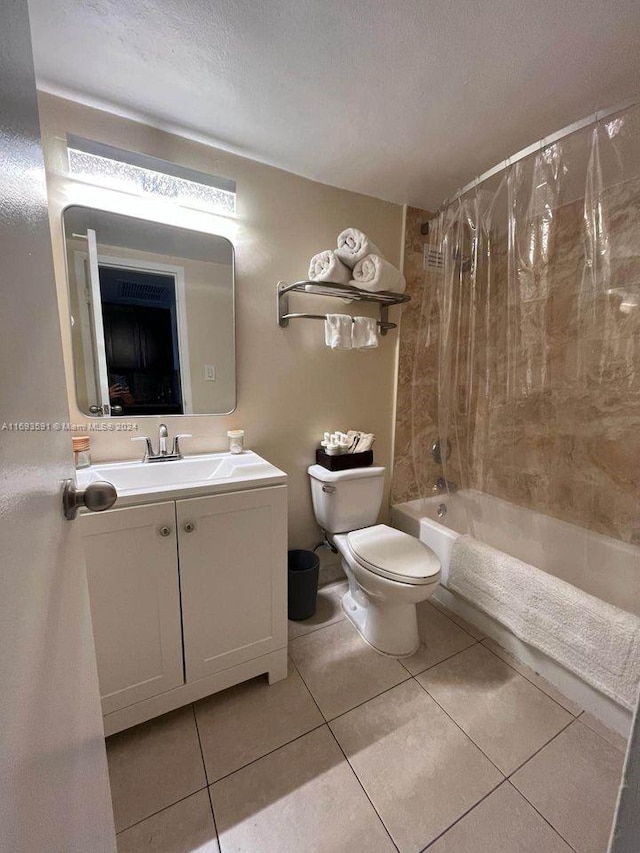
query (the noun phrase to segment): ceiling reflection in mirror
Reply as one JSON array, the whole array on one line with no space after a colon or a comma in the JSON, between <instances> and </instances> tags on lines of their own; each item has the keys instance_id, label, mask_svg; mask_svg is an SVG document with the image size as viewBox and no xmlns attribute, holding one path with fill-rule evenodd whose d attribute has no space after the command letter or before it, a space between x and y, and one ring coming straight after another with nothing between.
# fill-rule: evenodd
<instances>
[{"instance_id":1,"label":"ceiling reflection in mirror","mask_svg":"<svg viewBox=\"0 0 640 853\"><path fill-rule=\"evenodd\" d=\"M70 206L63 213L76 397L79 409L85 414L100 417L122 417L179 414L228 414L236 405L234 306L234 251L228 238L80 206Z\"/></svg>"}]
</instances>

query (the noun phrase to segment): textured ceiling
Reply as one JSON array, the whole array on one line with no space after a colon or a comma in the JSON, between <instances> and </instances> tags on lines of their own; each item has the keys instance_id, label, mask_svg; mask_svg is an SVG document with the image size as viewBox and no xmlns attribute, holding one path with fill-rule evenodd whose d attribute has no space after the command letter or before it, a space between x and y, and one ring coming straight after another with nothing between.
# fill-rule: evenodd
<instances>
[{"instance_id":1,"label":"textured ceiling","mask_svg":"<svg viewBox=\"0 0 640 853\"><path fill-rule=\"evenodd\" d=\"M36 70L41 88L127 114L326 183L386 199L432 208L475 176L521 148L575 120L640 93L640 0L288 0L30 0Z\"/></svg>"}]
</instances>

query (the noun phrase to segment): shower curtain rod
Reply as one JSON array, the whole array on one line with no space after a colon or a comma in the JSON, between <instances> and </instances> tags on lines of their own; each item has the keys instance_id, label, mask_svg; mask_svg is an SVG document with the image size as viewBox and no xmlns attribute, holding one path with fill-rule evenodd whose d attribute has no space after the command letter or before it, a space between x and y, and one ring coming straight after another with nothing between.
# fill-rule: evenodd
<instances>
[{"instance_id":1,"label":"shower curtain rod","mask_svg":"<svg viewBox=\"0 0 640 853\"><path fill-rule=\"evenodd\" d=\"M543 138L519 151L514 155L505 159L468 183L440 205L438 212L455 201L467 192L485 181L489 178L529 155L589 125L605 119L614 114L638 105L638 97L620 103L613 107L605 110L599 110L589 116L564 127L558 131Z\"/></svg>"}]
</instances>

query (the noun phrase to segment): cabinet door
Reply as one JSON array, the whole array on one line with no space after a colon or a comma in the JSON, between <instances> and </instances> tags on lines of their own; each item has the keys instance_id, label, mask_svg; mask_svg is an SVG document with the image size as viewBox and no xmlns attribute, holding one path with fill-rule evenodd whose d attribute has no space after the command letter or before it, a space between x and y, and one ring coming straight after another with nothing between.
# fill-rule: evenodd
<instances>
[{"instance_id":1,"label":"cabinet door","mask_svg":"<svg viewBox=\"0 0 640 853\"><path fill-rule=\"evenodd\" d=\"M182 655L180 603L174 502L112 510L103 513L81 515L81 522L103 713L109 713L178 686L184 683Z\"/></svg>"},{"instance_id":2,"label":"cabinet door","mask_svg":"<svg viewBox=\"0 0 640 853\"><path fill-rule=\"evenodd\" d=\"M192 681L286 646L287 549L286 530L287 518L286 485L229 494L177 501L177 507L186 679Z\"/></svg>"}]
</instances>

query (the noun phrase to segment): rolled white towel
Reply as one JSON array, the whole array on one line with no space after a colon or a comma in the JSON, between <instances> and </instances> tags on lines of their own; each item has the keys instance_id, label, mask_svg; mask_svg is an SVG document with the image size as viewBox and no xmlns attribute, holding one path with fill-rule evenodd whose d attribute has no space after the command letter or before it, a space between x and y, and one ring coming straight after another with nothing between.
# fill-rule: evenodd
<instances>
[{"instance_id":1,"label":"rolled white towel","mask_svg":"<svg viewBox=\"0 0 640 853\"><path fill-rule=\"evenodd\" d=\"M338 314L327 314L325 322L325 344L333 349L352 349L352 318L350 315Z\"/></svg>"},{"instance_id":2,"label":"rolled white towel","mask_svg":"<svg viewBox=\"0 0 640 853\"><path fill-rule=\"evenodd\" d=\"M311 281L339 283L340 284L349 284L351 277L351 271L337 256L335 250L325 250L313 256L310 262L308 275Z\"/></svg>"},{"instance_id":3,"label":"rolled white towel","mask_svg":"<svg viewBox=\"0 0 640 853\"><path fill-rule=\"evenodd\" d=\"M352 341L352 349L369 349L378 347L378 331L377 322L374 318L357 316L353 318Z\"/></svg>"},{"instance_id":4,"label":"rolled white towel","mask_svg":"<svg viewBox=\"0 0 640 853\"><path fill-rule=\"evenodd\" d=\"M338 235L336 254L340 260L344 263L351 269L363 258L370 254L381 255L380 251L370 239L362 232L355 228L347 228Z\"/></svg>"},{"instance_id":5,"label":"rolled white towel","mask_svg":"<svg viewBox=\"0 0 640 853\"><path fill-rule=\"evenodd\" d=\"M405 278L396 267L377 254L369 254L357 263L353 270L353 277L350 283L355 287L373 292L382 291L404 292L406 285Z\"/></svg>"}]
</instances>

